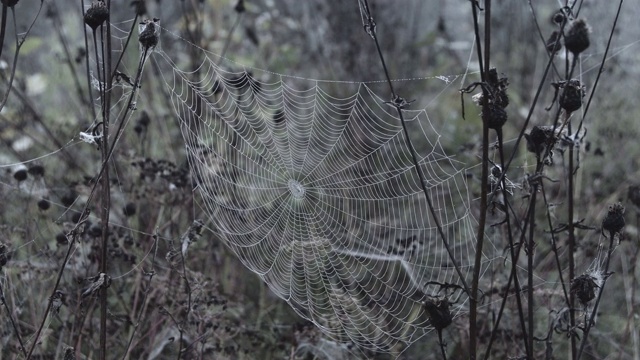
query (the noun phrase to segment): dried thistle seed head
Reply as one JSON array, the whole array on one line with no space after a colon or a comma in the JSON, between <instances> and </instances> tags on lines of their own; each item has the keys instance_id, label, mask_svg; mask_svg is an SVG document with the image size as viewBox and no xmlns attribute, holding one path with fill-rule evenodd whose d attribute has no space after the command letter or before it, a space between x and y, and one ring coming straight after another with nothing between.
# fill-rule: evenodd
<instances>
[{"instance_id":1,"label":"dried thistle seed head","mask_svg":"<svg viewBox=\"0 0 640 360\"><path fill-rule=\"evenodd\" d=\"M144 50L153 50L157 45L159 41L159 24L156 23L160 20L155 18L153 19L147 19L142 23L143 27L139 35L139 42Z\"/></svg>"},{"instance_id":2,"label":"dried thistle seed head","mask_svg":"<svg viewBox=\"0 0 640 360\"><path fill-rule=\"evenodd\" d=\"M508 118L505 109L501 106L494 104L487 104L488 113L485 118L483 113L483 118L487 122L487 126L491 129L497 130L502 128L502 127L506 122Z\"/></svg>"},{"instance_id":3,"label":"dried thistle seed head","mask_svg":"<svg viewBox=\"0 0 640 360\"><path fill-rule=\"evenodd\" d=\"M546 42L546 48L549 53L554 54L558 53L562 47L562 43L560 40L560 32L558 31L553 31Z\"/></svg>"},{"instance_id":4,"label":"dried thistle seed head","mask_svg":"<svg viewBox=\"0 0 640 360\"><path fill-rule=\"evenodd\" d=\"M560 98L559 103L561 108L568 112L573 112L581 108L584 97L586 93L585 87L576 79L571 79L563 85L562 84L563 92Z\"/></svg>"},{"instance_id":5,"label":"dried thistle seed head","mask_svg":"<svg viewBox=\"0 0 640 360\"><path fill-rule=\"evenodd\" d=\"M450 311L450 304L448 300L444 299L427 299L424 304L425 309L429 316L431 325L437 330L440 331L450 325L452 322L453 317Z\"/></svg>"},{"instance_id":6,"label":"dried thistle seed head","mask_svg":"<svg viewBox=\"0 0 640 360\"><path fill-rule=\"evenodd\" d=\"M589 34L590 32L590 28L584 19L577 19L570 24L568 29L565 35L565 47L571 52L576 55L582 52L588 48L590 44Z\"/></svg>"},{"instance_id":7,"label":"dried thistle seed head","mask_svg":"<svg viewBox=\"0 0 640 360\"><path fill-rule=\"evenodd\" d=\"M126 204L122 211L124 216L129 217L135 215L136 211L136 204L131 202Z\"/></svg>"},{"instance_id":8,"label":"dried thistle seed head","mask_svg":"<svg viewBox=\"0 0 640 360\"><path fill-rule=\"evenodd\" d=\"M595 298L595 289L599 287L592 276L584 274L571 280L570 291L575 294L580 302L584 305Z\"/></svg>"},{"instance_id":9,"label":"dried thistle seed head","mask_svg":"<svg viewBox=\"0 0 640 360\"><path fill-rule=\"evenodd\" d=\"M235 5L234 10L239 14L245 12L246 10L244 3L244 0L238 0L237 4Z\"/></svg>"},{"instance_id":10,"label":"dried thistle seed head","mask_svg":"<svg viewBox=\"0 0 640 360\"><path fill-rule=\"evenodd\" d=\"M13 175L14 179L18 181L19 182L21 182L27 179L27 170L25 169L22 169L15 171Z\"/></svg>"},{"instance_id":11,"label":"dried thistle seed head","mask_svg":"<svg viewBox=\"0 0 640 360\"><path fill-rule=\"evenodd\" d=\"M134 7L135 12L137 16L142 16L146 14L147 12L146 4L146 0L134 0L131 2L131 6Z\"/></svg>"},{"instance_id":12,"label":"dried thistle seed head","mask_svg":"<svg viewBox=\"0 0 640 360\"><path fill-rule=\"evenodd\" d=\"M3 243L0 243L0 269L1 271L2 267L6 265L10 259L10 257L9 250L7 245Z\"/></svg>"},{"instance_id":13,"label":"dried thistle seed head","mask_svg":"<svg viewBox=\"0 0 640 360\"><path fill-rule=\"evenodd\" d=\"M105 3L101 0L92 3L90 7L86 12L84 16L84 21L86 25L87 25L95 31L96 28L101 25L108 19L109 13Z\"/></svg>"},{"instance_id":14,"label":"dried thistle seed head","mask_svg":"<svg viewBox=\"0 0 640 360\"><path fill-rule=\"evenodd\" d=\"M552 23L560 27L565 20L566 18L566 16L563 11L564 10L560 10L558 11L552 15L551 20Z\"/></svg>"},{"instance_id":15,"label":"dried thistle seed head","mask_svg":"<svg viewBox=\"0 0 640 360\"><path fill-rule=\"evenodd\" d=\"M38 201L37 205L41 210L45 211L49 209L50 207L50 203L48 199L42 199Z\"/></svg>"},{"instance_id":16,"label":"dried thistle seed head","mask_svg":"<svg viewBox=\"0 0 640 360\"><path fill-rule=\"evenodd\" d=\"M0 2L8 7L12 7L16 5L19 1L20 0L0 0L2 1Z\"/></svg>"},{"instance_id":17,"label":"dried thistle seed head","mask_svg":"<svg viewBox=\"0 0 640 360\"><path fill-rule=\"evenodd\" d=\"M628 197L629 201L639 209L640 209L640 185L636 184L629 187L628 192Z\"/></svg>"},{"instance_id":18,"label":"dried thistle seed head","mask_svg":"<svg viewBox=\"0 0 640 360\"><path fill-rule=\"evenodd\" d=\"M34 165L28 169L29 174L33 175L34 176L44 176L45 172L45 170L43 166L39 165Z\"/></svg>"},{"instance_id":19,"label":"dried thistle seed head","mask_svg":"<svg viewBox=\"0 0 640 360\"><path fill-rule=\"evenodd\" d=\"M75 349L74 347L66 347L64 351L64 353L63 360L76 360Z\"/></svg>"},{"instance_id":20,"label":"dried thistle seed head","mask_svg":"<svg viewBox=\"0 0 640 360\"><path fill-rule=\"evenodd\" d=\"M602 229L608 231L612 235L619 233L623 229L625 225L625 221L624 216L625 209L619 202L618 204L610 205L608 212L603 220L602 225Z\"/></svg>"},{"instance_id":21,"label":"dried thistle seed head","mask_svg":"<svg viewBox=\"0 0 640 360\"><path fill-rule=\"evenodd\" d=\"M534 126L529 134L524 134L527 141L527 147L528 151L532 152L538 155L540 155L546 145L550 144L550 142L554 141L553 131L553 127L549 126Z\"/></svg>"}]
</instances>

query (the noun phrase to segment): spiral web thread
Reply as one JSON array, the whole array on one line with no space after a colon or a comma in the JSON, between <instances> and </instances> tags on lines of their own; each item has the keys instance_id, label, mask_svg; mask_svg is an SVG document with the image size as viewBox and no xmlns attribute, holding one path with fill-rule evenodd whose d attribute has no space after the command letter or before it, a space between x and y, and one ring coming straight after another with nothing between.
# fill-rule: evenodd
<instances>
[{"instance_id":1,"label":"spiral web thread","mask_svg":"<svg viewBox=\"0 0 640 360\"><path fill-rule=\"evenodd\" d=\"M459 278L447 253L430 214L395 110L366 83L335 83L287 77L273 73L231 72L225 70L207 56L200 68L190 74L173 66L173 79L166 79L175 111L179 118L191 168L208 214L220 236L247 267L262 278L274 293L289 303L298 314L314 323L331 338L378 351L390 351L400 344L409 344L433 330L423 306L425 300L444 297L443 285L460 285ZM464 168L444 152L425 109L405 112L435 210L464 276L471 276L475 242L475 221L471 211ZM450 308L454 316L464 311L466 295Z\"/></svg>"}]
</instances>

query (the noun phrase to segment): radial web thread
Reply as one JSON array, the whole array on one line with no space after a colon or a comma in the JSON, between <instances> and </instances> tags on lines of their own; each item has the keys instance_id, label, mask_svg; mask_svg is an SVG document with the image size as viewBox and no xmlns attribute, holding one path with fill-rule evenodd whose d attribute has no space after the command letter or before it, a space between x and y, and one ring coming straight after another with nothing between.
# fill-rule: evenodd
<instances>
[{"instance_id":1,"label":"radial web thread","mask_svg":"<svg viewBox=\"0 0 640 360\"><path fill-rule=\"evenodd\" d=\"M298 314L314 323L326 334L335 339L378 351L390 351L400 344L410 344L432 330L423 306L426 299L443 296L443 285L460 285L459 278L447 253L428 208L396 111L366 83L340 83L294 78L266 72L255 75L248 71L231 72L224 69L211 58L207 58L196 72L186 73L173 66L173 78L166 79L185 142L191 168L213 226L246 267L261 277L274 293L289 303ZM470 279L474 254L476 224L471 209L465 167L444 152L425 109L404 112L437 216L463 274ZM451 307L454 315L465 312L465 294ZM486 256L482 266L488 266L491 256Z\"/></svg>"}]
</instances>

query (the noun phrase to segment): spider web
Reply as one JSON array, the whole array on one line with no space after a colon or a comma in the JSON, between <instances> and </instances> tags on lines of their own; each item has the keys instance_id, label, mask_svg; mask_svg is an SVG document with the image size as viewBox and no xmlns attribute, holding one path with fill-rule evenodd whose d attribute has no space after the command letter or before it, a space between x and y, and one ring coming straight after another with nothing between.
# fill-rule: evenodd
<instances>
[{"instance_id":1,"label":"spider web","mask_svg":"<svg viewBox=\"0 0 640 360\"><path fill-rule=\"evenodd\" d=\"M219 65L221 59L205 51L201 67L188 73L172 64L172 76L165 78L180 126L199 193L216 230L245 266L261 277L275 294L289 303L298 314L311 321L332 338L378 351L390 351L400 344L409 344L433 330L423 304L429 299L447 295L446 289L459 288L461 283L427 206L423 191L397 113L375 89L375 83L353 82L328 82L290 77L254 69L230 71ZM465 166L444 151L439 136L426 109L404 111L428 191L454 257L466 278L470 279L474 255L476 223L472 213ZM454 315L464 311L464 298L451 307ZM483 262L483 273L494 256L488 255ZM442 83L442 76L428 80Z\"/></svg>"}]
</instances>

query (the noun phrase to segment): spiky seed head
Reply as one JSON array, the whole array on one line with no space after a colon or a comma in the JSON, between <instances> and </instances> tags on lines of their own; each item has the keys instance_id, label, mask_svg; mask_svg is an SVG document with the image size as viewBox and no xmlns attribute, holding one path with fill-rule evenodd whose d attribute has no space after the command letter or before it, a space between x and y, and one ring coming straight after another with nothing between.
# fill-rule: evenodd
<instances>
[{"instance_id":1,"label":"spiky seed head","mask_svg":"<svg viewBox=\"0 0 640 360\"><path fill-rule=\"evenodd\" d=\"M84 17L84 21L86 25L87 25L95 31L97 27L103 24L107 19L109 15L108 9L103 1L99 0L100 1L94 1L90 7L86 12Z\"/></svg>"},{"instance_id":2,"label":"spiky seed head","mask_svg":"<svg viewBox=\"0 0 640 360\"><path fill-rule=\"evenodd\" d=\"M486 116L487 126L491 129L497 130L502 128L502 127L506 122L508 118L505 109L501 106L494 104L487 104L488 113Z\"/></svg>"},{"instance_id":3,"label":"spiky seed head","mask_svg":"<svg viewBox=\"0 0 640 360\"><path fill-rule=\"evenodd\" d=\"M48 199L42 199L37 202L37 205L41 210L45 211L49 209L50 207L50 203Z\"/></svg>"},{"instance_id":4,"label":"spiky seed head","mask_svg":"<svg viewBox=\"0 0 640 360\"><path fill-rule=\"evenodd\" d=\"M559 103L561 108L568 112L573 112L581 108L584 96L586 92L580 81L576 79L572 79L567 82L563 87L563 93L560 98Z\"/></svg>"},{"instance_id":5,"label":"spiky seed head","mask_svg":"<svg viewBox=\"0 0 640 360\"><path fill-rule=\"evenodd\" d=\"M1 271L2 267L6 265L10 259L10 255L9 251L8 246L3 243L0 243L0 269Z\"/></svg>"},{"instance_id":6,"label":"spiky seed head","mask_svg":"<svg viewBox=\"0 0 640 360\"><path fill-rule=\"evenodd\" d=\"M618 233L623 229L625 225L625 221L624 216L625 209L619 202L618 204L610 205L608 211L603 220L602 225L602 229L608 231L612 235Z\"/></svg>"},{"instance_id":7,"label":"spiky seed head","mask_svg":"<svg viewBox=\"0 0 640 360\"><path fill-rule=\"evenodd\" d=\"M636 184L629 187L628 192L628 197L629 201L639 209L640 209L640 185Z\"/></svg>"},{"instance_id":8,"label":"spiky seed head","mask_svg":"<svg viewBox=\"0 0 640 360\"><path fill-rule=\"evenodd\" d=\"M561 26L564 21L565 21L566 17L562 10L559 10L559 11L553 14L551 18L552 23L556 25Z\"/></svg>"},{"instance_id":9,"label":"spiky seed head","mask_svg":"<svg viewBox=\"0 0 640 360\"><path fill-rule=\"evenodd\" d=\"M19 182L21 182L27 179L27 170L25 169L22 169L15 171L13 175L14 179L15 179Z\"/></svg>"},{"instance_id":10,"label":"spiky seed head","mask_svg":"<svg viewBox=\"0 0 640 360\"><path fill-rule=\"evenodd\" d=\"M576 295L578 299L585 307L587 303L596 297L595 290L598 286L593 277L587 274L583 274L576 278L571 280L570 291Z\"/></svg>"},{"instance_id":11,"label":"spiky seed head","mask_svg":"<svg viewBox=\"0 0 640 360\"><path fill-rule=\"evenodd\" d=\"M15 6L19 1L20 0L1 0L1 3L5 5L10 8L11 7Z\"/></svg>"},{"instance_id":12,"label":"spiky seed head","mask_svg":"<svg viewBox=\"0 0 640 360\"><path fill-rule=\"evenodd\" d=\"M65 347L63 359L66 360L76 360L75 349L74 347L67 347L66 349Z\"/></svg>"},{"instance_id":13,"label":"spiky seed head","mask_svg":"<svg viewBox=\"0 0 640 360\"><path fill-rule=\"evenodd\" d=\"M148 50L152 50L158 44L159 40L158 32L156 28L158 26L156 23L157 19L150 20L148 19L143 22L144 26L145 25L142 31L139 36L139 41L143 49Z\"/></svg>"},{"instance_id":14,"label":"spiky seed head","mask_svg":"<svg viewBox=\"0 0 640 360\"><path fill-rule=\"evenodd\" d=\"M562 48L562 44L560 40L560 32L558 31L553 31L546 42L546 48L548 52L552 54L556 54Z\"/></svg>"},{"instance_id":15,"label":"spiky seed head","mask_svg":"<svg viewBox=\"0 0 640 360\"><path fill-rule=\"evenodd\" d=\"M245 12L246 10L244 3L244 0L238 0L238 2L234 8L235 11L239 14Z\"/></svg>"},{"instance_id":16,"label":"spiky seed head","mask_svg":"<svg viewBox=\"0 0 640 360\"><path fill-rule=\"evenodd\" d=\"M28 169L29 174L33 175L34 176L44 176L45 172L45 170L43 166L39 165L35 165Z\"/></svg>"},{"instance_id":17,"label":"spiky seed head","mask_svg":"<svg viewBox=\"0 0 640 360\"><path fill-rule=\"evenodd\" d=\"M588 48L590 44L589 34L590 32L590 28L584 19L577 19L570 24L568 29L565 35L565 47L571 52L575 55L579 54Z\"/></svg>"},{"instance_id":18,"label":"spiky seed head","mask_svg":"<svg viewBox=\"0 0 640 360\"><path fill-rule=\"evenodd\" d=\"M131 6L134 7L135 12L138 17L142 16L146 14L147 12L146 4L146 0L134 0L131 2Z\"/></svg>"},{"instance_id":19,"label":"spiky seed head","mask_svg":"<svg viewBox=\"0 0 640 360\"><path fill-rule=\"evenodd\" d=\"M429 316L431 325L438 331L440 331L448 326L452 323L453 317L450 311L450 302L446 299L428 299L424 304L425 310Z\"/></svg>"}]
</instances>

